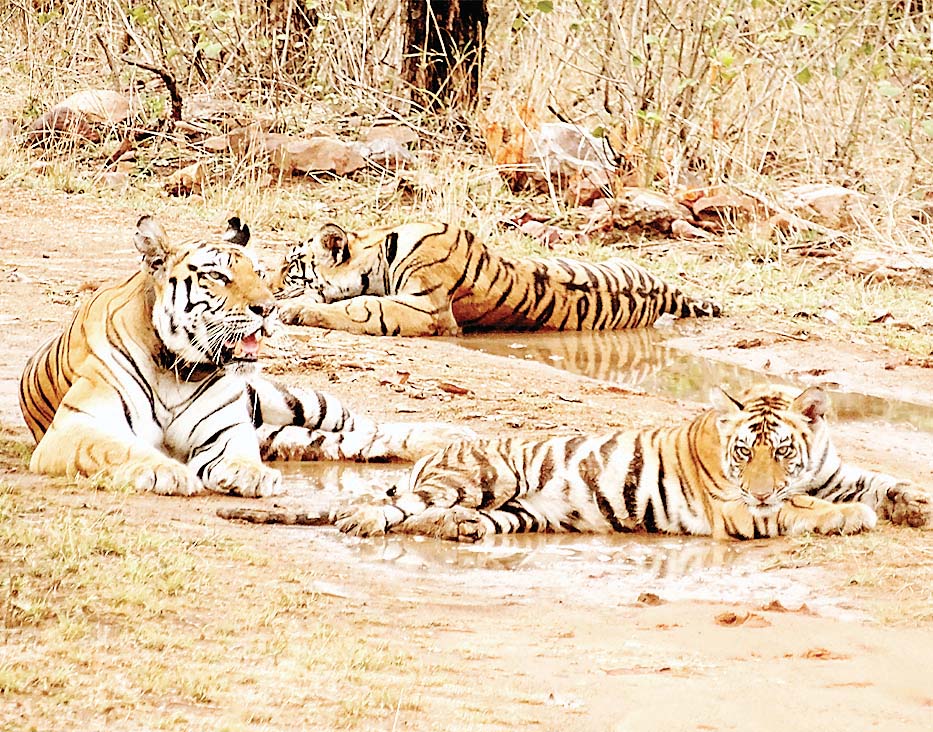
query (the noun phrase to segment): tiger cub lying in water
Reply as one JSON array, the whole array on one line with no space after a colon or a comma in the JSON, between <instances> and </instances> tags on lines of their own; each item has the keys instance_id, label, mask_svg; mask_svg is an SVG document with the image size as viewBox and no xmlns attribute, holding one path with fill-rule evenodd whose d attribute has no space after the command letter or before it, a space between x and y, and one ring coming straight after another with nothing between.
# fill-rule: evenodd
<instances>
[{"instance_id":1,"label":"tiger cub lying in water","mask_svg":"<svg viewBox=\"0 0 933 732\"><path fill-rule=\"evenodd\" d=\"M719 316L721 310L716 303L690 298L640 267L618 258L598 263L559 258L509 258L496 253L465 230L439 223L414 223L350 234L334 224L325 225L315 237L292 246L273 281L283 322L374 335L456 335L462 330L607 330L651 326L663 313L681 317Z\"/></svg>"},{"instance_id":2,"label":"tiger cub lying in water","mask_svg":"<svg viewBox=\"0 0 933 732\"><path fill-rule=\"evenodd\" d=\"M816 387L799 392L785 387L754 388L736 400L717 389L713 408L681 426L612 433L593 437L560 437L536 442L509 438L455 444L416 462L406 483L390 490L391 504L353 507L336 513L334 522L344 532L366 536L392 531L474 542L491 533L647 531L748 539L809 532L850 534L874 527L878 516L915 526L930 524L933 497L900 480L841 462L832 444L825 418L829 398Z\"/></svg>"}]
</instances>

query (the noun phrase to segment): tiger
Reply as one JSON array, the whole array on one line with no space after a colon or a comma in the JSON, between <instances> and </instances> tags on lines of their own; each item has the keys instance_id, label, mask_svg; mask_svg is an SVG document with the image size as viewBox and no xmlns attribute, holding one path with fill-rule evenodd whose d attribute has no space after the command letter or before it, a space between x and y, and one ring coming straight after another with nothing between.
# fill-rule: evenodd
<instances>
[{"instance_id":1,"label":"tiger","mask_svg":"<svg viewBox=\"0 0 933 732\"><path fill-rule=\"evenodd\" d=\"M377 460L392 459L413 460L453 440L474 437L470 429L437 423L379 424L351 411L331 395L284 386L262 377L257 361L262 341L277 328L276 301L255 257L247 246L250 228L234 216L223 237L170 243L160 223L145 215L137 223L134 242L142 257L140 269L123 282L100 288L80 306L65 331L51 338L28 360L18 388L22 415L37 444L30 461L30 470L46 475L95 476L157 494L190 495L206 490L253 497L276 494L282 489L279 471L262 464L262 458Z\"/></svg>"},{"instance_id":2,"label":"tiger","mask_svg":"<svg viewBox=\"0 0 933 732\"><path fill-rule=\"evenodd\" d=\"M425 335L457 335L461 332L499 330L607 330L650 326L664 313L680 318L721 315L718 303L693 299L633 263L617 258L598 263L562 258L509 258L491 250L468 231L448 224L427 222L380 228L354 233L329 222L317 234L290 247L272 279L283 322L370 335L420 336Z\"/></svg>"},{"instance_id":3,"label":"tiger","mask_svg":"<svg viewBox=\"0 0 933 732\"><path fill-rule=\"evenodd\" d=\"M521 532L652 532L711 536L715 539L754 539L804 533L851 534L875 527L878 516L914 526L931 524L933 496L893 477L868 471L842 461L833 447L825 417L829 402L823 389L762 385L733 397L721 389L714 390L712 407L684 424L589 436L555 437L538 441L515 438L486 439L455 444L419 460L406 478L389 491L389 503L336 508L332 520L342 532L368 537L392 531L467 542L478 541L488 535Z\"/></svg>"}]
</instances>

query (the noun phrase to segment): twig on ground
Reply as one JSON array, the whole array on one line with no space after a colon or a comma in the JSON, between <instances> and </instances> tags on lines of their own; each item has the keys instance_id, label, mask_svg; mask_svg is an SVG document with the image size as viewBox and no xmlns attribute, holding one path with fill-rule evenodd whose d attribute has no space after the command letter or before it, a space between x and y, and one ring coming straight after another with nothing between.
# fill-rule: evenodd
<instances>
[{"instance_id":1,"label":"twig on ground","mask_svg":"<svg viewBox=\"0 0 933 732\"><path fill-rule=\"evenodd\" d=\"M309 525L313 526L329 525L330 521L326 515L300 512L283 509L263 509L241 508L219 508L216 513L220 518L260 524Z\"/></svg>"},{"instance_id":2,"label":"twig on ground","mask_svg":"<svg viewBox=\"0 0 933 732\"><path fill-rule=\"evenodd\" d=\"M167 70L139 60L129 58L121 55L120 59L129 64L158 75L165 85L171 101L171 108L170 119L176 122L182 120L182 98L178 90L176 81L173 75Z\"/></svg>"}]
</instances>

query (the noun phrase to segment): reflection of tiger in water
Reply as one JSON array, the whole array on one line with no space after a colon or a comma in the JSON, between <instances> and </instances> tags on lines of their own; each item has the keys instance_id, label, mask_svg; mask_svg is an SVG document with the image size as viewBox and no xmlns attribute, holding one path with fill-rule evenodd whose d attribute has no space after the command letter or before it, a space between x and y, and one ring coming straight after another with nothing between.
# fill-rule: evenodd
<instances>
[{"instance_id":1,"label":"reflection of tiger in water","mask_svg":"<svg viewBox=\"0 0 933 732\"><path fill-rule=\"evenodd\" d=\"M338 401L323 394L287 389L260 377L254 368L261 340L275 323L275 302L248 249L249 229L233 218L224 241L169 244L161 227L147 216L138 222L135 242L144 257L141 271L119 284L100 289L81 306L64 333L48 341L28 362L20 382L20 406L38 445L29 464L32 471L50 474L99 475L145 490L170 494L190 494L204 489L260 496L278 491L279 472L261 465L259 427L266 436L263 453L270 457L412 459L471 431L438 425L379 425L349 412Z\"/></svg>"},{"instance_id":2,"label":"reflection of tiger in water","mask_svg":"<svg viewBox=\"0 0 933 732\"><path fill-rule=\"evenodd\" d=\"M932 497L896 479L842 463L832 445L824 416L829 404L826 395L815 387L802 392L774 386L755 388L737 401L719 391L715 408L678 427L613 433L595 437L564 437L535 442L506 438L455 444L416 463L408 480L392 492L391 504L348 508L336 514L336 524L345 532L371 536L391 530L473 542L488 533L567 531L642 531L696 534L747 539L813 531L821 533L853 533L875 526L876 510L884 517L914 526L930 522Z\"/></svg>"},{"instance_id":3,"label":"reflection of tiger in water","mask_svg":"<svg viewBox=\"0 0 933 732\"><path fill-rule=\"evenodd\" d=\"M279 304L283 322L376 335L436 335L481 330L605 330L649 326L663 313L681 317L716 316L721 310L714 302L693 300L636 265L617 258L597 263L558 258L507 258L492 251L465 230L439 223L417 223L350 234L334 224L327 224L314 238L291 247L274 283L279 298L294 298Z\"/></svg>"}]
</instances>

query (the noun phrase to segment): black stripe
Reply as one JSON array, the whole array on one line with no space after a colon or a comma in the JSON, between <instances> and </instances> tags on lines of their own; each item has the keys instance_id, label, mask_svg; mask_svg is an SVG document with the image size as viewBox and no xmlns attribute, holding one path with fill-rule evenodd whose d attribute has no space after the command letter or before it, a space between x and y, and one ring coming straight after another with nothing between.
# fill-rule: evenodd
<instances>
[{"instance_id":1,"label":"black stripe","mask_svg":"<svg viewBox=\"0 0 933 732\"><path fill-rule=\"evenodd\" d=\"M638 519L637 510L637 493L643 467L642 435L638 435L635 440L633 450L633 454L623 487L623 497L626 510L629 518Z\"/></svg>"}]
</instances>

